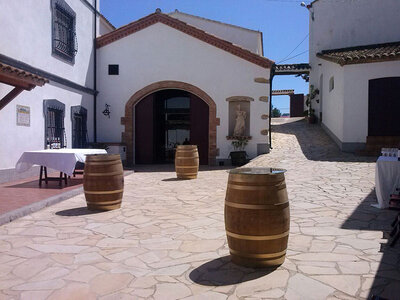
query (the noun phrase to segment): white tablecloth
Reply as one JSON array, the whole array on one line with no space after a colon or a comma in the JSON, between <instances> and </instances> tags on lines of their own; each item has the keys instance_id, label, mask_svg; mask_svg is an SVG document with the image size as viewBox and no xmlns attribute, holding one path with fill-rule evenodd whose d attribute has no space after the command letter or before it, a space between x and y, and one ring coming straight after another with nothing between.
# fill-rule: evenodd
<instances>
[{"instance_id":1,"label":"white tablecloth","mask_svg":"<svg viewBox=\"0 0 400 300\"><path fill-rule=\"evenodd\" d=\"M376 162L375 177L375 189L377 197L378 203L379 208L385 208L389 207L390 194L395 191L396 187L400 187L400 162L396 157L392 157L380 156Z\"/></svg>"},{"instance_id":2,"label":"white tablecloth","mask_svg":"<svg viewBox=\"0 0 400 300\"><path fill-rule=\"evenodd\" d=\"M75 166L78 161L84 163L86 159L86 155L91 154L107 154L106 150L102 149L54 149L46 150L30 151L24 152L18 161L16 165L16 170L19 172L23 172L28 170L34 165L38 165L43 166L60 171L69 175L72 175L75 168Z\"/></svg>"}]
</instances>

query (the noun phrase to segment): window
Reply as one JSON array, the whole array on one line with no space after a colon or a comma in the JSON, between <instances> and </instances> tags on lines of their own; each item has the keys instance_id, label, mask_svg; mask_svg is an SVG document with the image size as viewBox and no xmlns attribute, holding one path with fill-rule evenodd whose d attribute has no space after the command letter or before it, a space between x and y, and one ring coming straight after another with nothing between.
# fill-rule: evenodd
<instances>
[{"instance_id":1,"label":"window","mask_svg":"<svg viewBox=\"0 0 400 300\"><path fill-rule=\"evenodd\" d=\"M72 131L72 148L86 148L88 140L87 135L87 111L84 107L80 106L72 106L71 109Z\"/></svg>"},{"instance_id":2,"label":"window","mask_svg":"<svg viewBox=\"0 0 400 300\"><path fill-rule=\"evenodd\" d=\"M55 143L60 143L59 147L63 147L66 146L65 133L64 123L65 109L65 105L57 100L51 99L53 100L44 100L45 129L45 147L50 146Z\"/></svg>"},{"instance_id":3,"label":"window","mask_svg":"<svg viewBox=\"0 0 400 300\"><path fill-rule=\"evenodd\" d=\"M334 77L332 76L329 81L329 92L331 92L334 88Z\"/></svg>"},{"instance_id":4,"label":"window","mask_svg":"<svg viewBox=\"0 0 400 300\"><path fill-rule=\"evenodd\" d=\"M119 75L119 65L117 64L110 64L108 67L108 74L111 75Z\"/></svg>"},{"instance_id":5,"label":"window","mask_svg":"<svg viewBox=\"0 0 400 300\"><path fill-rule=\"evenodd\" d=\"M70 62L74 62L74 58L77 52L76 29L76 14L68 5L64 0L52 0L52 40L52 52L56 55Z\"/></svg>"}]
</instances>

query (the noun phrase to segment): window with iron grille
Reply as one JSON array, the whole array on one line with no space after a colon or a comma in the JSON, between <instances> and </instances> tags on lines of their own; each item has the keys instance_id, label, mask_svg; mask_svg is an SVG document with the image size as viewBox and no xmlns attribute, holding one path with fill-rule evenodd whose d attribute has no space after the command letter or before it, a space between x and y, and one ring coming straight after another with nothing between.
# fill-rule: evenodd
<instances>
[{"instance_id":1,"label":"window with iron grille","mask_svg":"<svg viewBox=\"0 0 400 300\"><path fill-rule=\"evenodd\" d=\"M87 111L84 107L80 106L72 106L71 109L72 131L72 148L86 148L87 146L88 141L87 132Z\"/></svg>"},{"instance_id":2,"label":"window with iron grille","mask_svg":"<svg viewBox=\"0 0 400 300\"><path fill-rule=\"evenodd\" d=\"M74 58L77 52L76 27L76 14L68 5L64 0L52 0L52 35L53 39L52 43L53 53L71 62L74 62Z\"/></svg>"},{"instance_id":3,"label":"window with iron grille","mask_svg":"<svg viewBox=\"0 0 400 300\"><path fill-rule=\"evenodd\" d=\"M45 147L50 144L50 146L55 143L60 143L59 147L63 148L66 144L65 137L64 118L65 114L65 105L59 101L54 99L49 100L44 100L45 129Z\"/></svg>"}]
</instances>

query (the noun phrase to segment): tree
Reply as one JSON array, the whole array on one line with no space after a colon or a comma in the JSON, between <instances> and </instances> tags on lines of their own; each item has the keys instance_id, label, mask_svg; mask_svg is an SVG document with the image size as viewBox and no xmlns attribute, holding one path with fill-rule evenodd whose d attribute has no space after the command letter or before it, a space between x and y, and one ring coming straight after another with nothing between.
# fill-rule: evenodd
<instances>
[{"instance_id":1,"label":"tree","mask_svg":"<svg viewBox=\"0 0 400 300\"><path fill-rule=\"evenodd\" d=\"M281 113L279 109L277 108L273 108L272 111L272 117L281 117Z\"/></svg>"}]
</instances>

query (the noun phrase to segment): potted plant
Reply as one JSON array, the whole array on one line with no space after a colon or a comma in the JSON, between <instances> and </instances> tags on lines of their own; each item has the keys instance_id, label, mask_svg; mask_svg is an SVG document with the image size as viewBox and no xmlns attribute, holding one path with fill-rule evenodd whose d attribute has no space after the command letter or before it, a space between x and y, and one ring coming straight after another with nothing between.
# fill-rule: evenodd
<instances>
[{"instance_id":1,"label":"potted plant","mask_svg":"<svg viewBox=\"0 0 400 300\"><path fill-rule=\"evenodd\" d=\"M312 85L310 85L310 92L307 96L306 105L308 106L307 117L308 123L312 124L316 123L317 119L315 115L315 111L312 107L312 100L319 94L319 90L314 88L314 86ZM316 100L317 104L319 101L320 100Z\"/></svg>"},{"instance_id":2,"label":"potted plant","mask_svg":"<svg viewBox=\"0 0 400 300\"><path fill-rule=\"evenodd\" d=\"M241 166L247 163L247 154L244 150L248 143L248 138L246 137L241 137L237 136L239 137L233 137L235 138L231 143L235 151L230 152L230 155L232 166Z\"/></svg>"}]
</instances>

